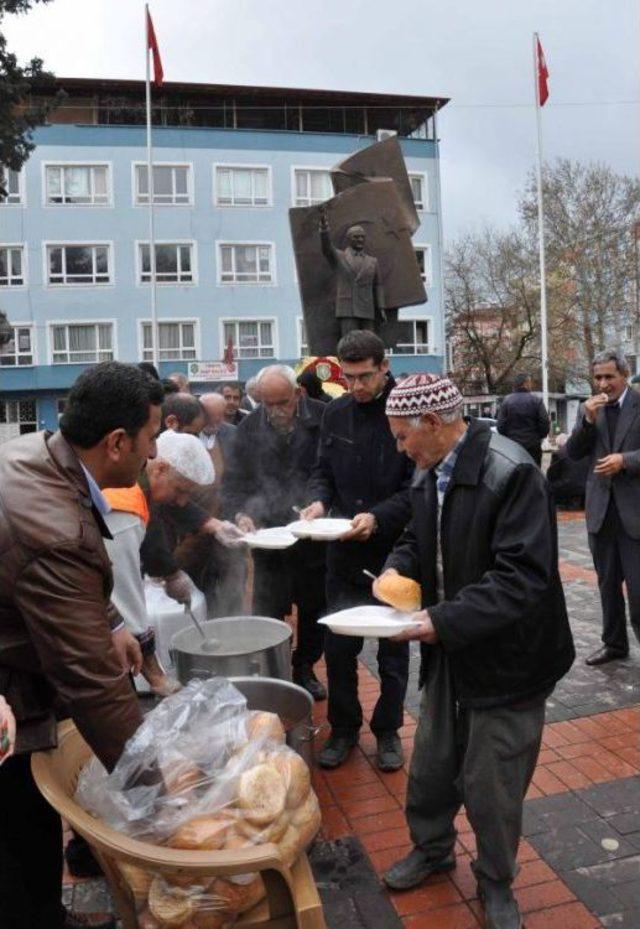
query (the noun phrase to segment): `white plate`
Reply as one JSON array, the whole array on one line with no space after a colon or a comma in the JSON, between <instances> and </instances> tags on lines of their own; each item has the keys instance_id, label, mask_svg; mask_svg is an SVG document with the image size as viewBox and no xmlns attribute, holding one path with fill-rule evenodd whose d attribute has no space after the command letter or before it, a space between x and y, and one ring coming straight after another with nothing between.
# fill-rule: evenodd
<instances>
[{"instance_id":1,"label":"white plate","mask_svg":"<svg viewBox=\"0 0 640 929\"><path fill-rule=\"evenodd\" d=\"M419 623L410 619L406 614L386 606L364 605L340 611L318 620L319 623L327 626L336 634L355 636L384 638L390 637Z\"/></svg>"},{"instance_id":2,"label":"white plate","mask_svg":"<svg viewBox=\"0 0 640 929\"><path fill-rule=\"evenodd\" d=\"M339 539L346 533L352 529L351 520L345 519L319 518L314 520L299 520L288 525L286 528L298 538L307 538L320 541L331 541Z\"/></svg>"},{"instance_id":3,"label":"white plate","mask_svg":"<svg viewBox=\"0 0 640 929\"><path fill-rule=\"evenodd\" d=\"M247 533L242 540L251 548L278 550L285 549L296 543L299 539L289 531L287 527L270 527L272 528L259 529L252 533Z\"/></svg>"}]
</instances>

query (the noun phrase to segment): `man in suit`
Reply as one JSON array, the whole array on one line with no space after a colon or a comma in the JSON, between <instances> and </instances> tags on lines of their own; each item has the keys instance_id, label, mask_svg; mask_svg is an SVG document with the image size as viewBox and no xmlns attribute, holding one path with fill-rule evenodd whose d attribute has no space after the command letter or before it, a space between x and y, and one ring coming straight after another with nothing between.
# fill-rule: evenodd
<instances>
[{"instance_id":1,"label":"man in suit","mask_svg":"<svg viewBox=\"0 0 640 929\"><path fill-rule=\"evenodd\" d=\"M596 355L593 364L593 379L597 393L585 402L573 432L567 443L567 454L573 459L589 457L590 463L586 489L586 513L589 542L598 578L603 614L603 646L585 661L592 666L627 657L629 650L623 589L626 584L631 624L636 635L640 639L640 396L628 386L629 369L624 356L611 349Z\"/></svg>"},{"instance_id":2,"label":"man in suit","mask_svg":"<svg viewBox=\"0 0 640 929\"><path fill-rule=\"evenodd\" d=\"M337 275L337 285L335 314L339 322L342 337L354 330L369 329L377 332L377 315L382 321L386 319L384 294L380 278L377 258L365 253L364 249L366 237L363 227L358 225L351 226L347 231L348 246L343 252L332 245L326 212L322 210L321 215L320 231L322 250L327 260L335 270Z\"/></svg>"}]
</instances>

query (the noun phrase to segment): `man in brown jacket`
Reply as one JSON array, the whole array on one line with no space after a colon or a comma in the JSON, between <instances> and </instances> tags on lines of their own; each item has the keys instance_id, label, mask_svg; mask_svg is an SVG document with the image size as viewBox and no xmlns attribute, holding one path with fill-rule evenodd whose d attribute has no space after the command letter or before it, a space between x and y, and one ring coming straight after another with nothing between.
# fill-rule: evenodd
<instances>
[{"instance_id":1,"label":"man in brown jacket","mask_svg":"<svg viewBox=\"0 0 640 929\"><path fill-rule=\"evenodd\" d=\"M99 488L132 485L149 457L155 457L155 438L159 430L163 392L161 384L133 366L112 362L97 365L81 375L71 390L58 432L29 434L0 446L0 690L17 716L16 754L0 768L0 923L4 929L65 929L96 924L64 911L61 904L62 840L60 819L41 797L30 774L30 752L55 746L56 718L71 717L105 766L112 770L124 746L141 722L141 714L125 668L135 662L122 640L121 622L109 600L112 585L111 568L102 539L109 533L102 517L109 509Z\"/></svg>"}]
</instances>

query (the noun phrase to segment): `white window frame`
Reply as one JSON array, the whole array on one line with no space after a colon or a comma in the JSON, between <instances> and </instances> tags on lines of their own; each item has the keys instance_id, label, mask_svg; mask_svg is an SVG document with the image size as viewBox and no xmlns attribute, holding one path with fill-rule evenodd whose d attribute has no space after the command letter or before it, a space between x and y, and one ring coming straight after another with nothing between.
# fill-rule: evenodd
<instances>
[{"instance_id":1,"label":"white window frame","mask_svg":"<svg viewBox=\"0 0 640 929\"><path fill-rule=\"evenodd\" d=\"M307 351L306 356L303 350L303 334L302 329L305 324L304 317L302 316L296 316L296 323L297 349L299 359L300 358L308 356L308 340L307 343Z\"/></svg>"},{"instance_id":2,"label":"white window frame","mask_svg":"<svg viewBox=\"0 0 640 929\"><path fill-rule=\"evenodd\" d=\"M6 249L19 248L22 252L22 276L23 280L22 284L13 284L9 283L5 285L0 285L0 294L5 292L25 289L28 285L28 258L27 260L28 250L25 242L0 242L0 249Z\"/></svg>"},{"instance_id":3,"label":"white window frame","mask_svg":"<svg viewBox=\"0 0 640 929\"><path fill-rule=\"evenodd\" d=\"M273 186L272 169L270 165L260 164L226 163L219 162L213 164L213 202L214 206L223 209L265 209L273 206ZM217 174L219 169L238 170L263 171L267 171L267 202L263 204L253 202L249 204L241 203L221 203L218 198L217 181Z\"/></svg>"},{"instance_id":4,"label":"white window frame","mask_svg":"<svg viewBox=\"0 0 640 929\"><path fill-rule=\"evenodd\" d=\"M29 322L23 323L9 320L7 324L15 330L20 329L29 329L31 345L31 353L32 360L30 364L17 364L20 353L16 352L14 356L16 359L16 364L10 365L4 365L0 364L0 371L9 370L15 370L34 367L38 365L37 349L36 330L35 325ZM4 347L0 347L0 356L2 353ZM16 337L14 331L14 341Z\"/></svg>"},{"instance_id":5,"label":"white window frame","mask_svg":"<svg viewBox=\"0 0 640 929\"><path fill-rule=\"evenodd\" d=\"M155 246L174 245L177 247L184 246L189 246L191 251L191 269L192 281L168 281L156 280L156 286L163 287L192 287L198 284L197 240L188 239L181 239L161 240L155 239ZM151 281L142 281L142 256L141 247L150 245L148 238L147 240L136 240L134 244L135 250L136 285L145 288L150 286Z\"/></svg>"},{"instance_id":6,"label":"white window frame","mask_svg":"<svg viewBox=\"0 0 640 929\"><path fill-rule=\"evenodd\" d=\"M267 361L269 359L273 358L274 362L280 357L279 342L279 333L278 318L274 316L244 316L240 317L228 316L229 317L221 316L219 319L219 343L222 352L226 344L224 340L224 328L225 324L238 324L247 322L252 323L270 323L272 327L273 356L252 356L248 358L244 358L238 354L236 357L238 361L247 360ZM234 349L239 352L240 345L234 345Z\"/></svg>"},{"instance_id":7,"label":"white window frame","mask_svg":"<svg viewBox=\"0 0 640 929\"><path fill-rule=\"evenodd\" d=\"M414 242L413 244L414 252L418 250L424 250L425 254L425 261L424 265L425 269L424 277L422 277L426 289L433 287L433 279L432 258L433 252L431 243L426 243Z\"/></svg>"},{"instance_id":8,"label":"white window frame","mask_svg":"<svg viewBox=\"0 0 640 929\"><path fill-rule=\"evenodd\" d=\"M39 405L37 397L6 396L0 399L0 406L5 406L5 417L10 404L15 404L17 408L18 416L17 422L15 423L18 427L18 435L24 434L19 429L20 425L35 425L35 429L29 431L37 431L40 424L39 415ZM33 403L35 410L35 420L20 420L19 415L20 404L26 402ZM12 423L4 423L0 422L0 445L5 441L9 441L10 437L3 438L5 426L10 425L15 425Z\"/></svg>"},{"instance_id":9,"label":"white window frame","mask_svg":"<svg viewBox=\"0 0 640 929\"><path fill-rule=\"evenodd\" d=\"M56 241L42 241L43 257L43 278L45 289L56 290L66 288L74 289L89 288L101 288L114 287L116 278L115 273L115 252L113 240L98 241L94 240L72 241L68 240ZM50 283L49 278L49 271L48 252L50 248L56 248L79 247L108 247L109 280L104 282L69 283L65 281L60 283Z\"/></svg>"},{"instance_id":10,"label":"white window frame","mask_svg":"<svg viewBox=\"0 0 640 929\"><path fill-rule=\"evenodd\" d=\"M19 200L14 202L2 201L0 203L0 209L9 208L17 208L26 206L26 195L25 172L25 168L24 166L17 172L18 176L18 190ZM0 165L0 172L2 172L10 170L6 165Z\"/></svg>"},{"instance_id":11,"label":"white window frame","mask_svg":"<svg viewBox=\"0 0 640 929\"><path fill-rule=\"evenodd\" d=\"M425 172L413 171L408 171L408 175L409 179L415 178L420 179L422 187L422 198L421 205L415 204L417 212L429 212L429 200L428 177Z\"/></svg>"},{"instance_id":12,"label":"white window frame","mask_svg":"<svg viewBox=\"0 0 640 929\"><path fill-rule=\"evenodd\" d=\"M151 167L180 168L187 168L187 191L188 201L179 203L173 202L157 202L155 198L157 193L154 190L154 207L169 207L188 208L194 206L194 169L193 162L181 161L158 161L154 160ZM148 200L148 196L146 201L138 201L137 169L140 167L148 168L148 163L145 161L134 161L132 164L132 203L134 207L143 208L148 209L149 205Z\"/></svg>"},{"instance_id":13,"label":"white window frame","mask_svg":"<svg viewBox=\"0 0 640 929\"><path fill-rule=\"evenodd\" d=\"M623 340L626 342L630 342L634 341L635 335L635 328L633 324L624 324Z\"/></svg>"},{"instance_id":14,"label":"white window frame","mask_svg":"<svg viewBox=\"0 0 640 929\"><path fill-rule=\"evenodd\" d=\"M228 288L236 286L245 287L273 287L277 285L276 250L275 241L243 240L216 240L216 282L217 286ZM252 247L270 247L271 281L222 281L222 254L221 250L223 246Z\"/></svg>"},{"instance_id":15,"label":"white window frame","mask_svg":"<svg viewBox=\"0 0 640 929\"><path fill-rule=\"evenodd\" d=\"M54 349L53 328L60 326L85 326L112 325L112 360L118 360L118 328L117 319L113 318L100 318L80 319L76 318L74 319L52 319L47 321L47 363L52 366L59 367L78 364L86 365L100 363L96 361L92 362L82 361L53 362ZM68 350L66 354L71 354Z\"/></svg>"},{"instance_id":16,"label":"white window frame","mask_svg":"<svg viewBox=\"0 0 640 929\"><path fill-rule=\"evenodd\" d=\"M160 359L158 360L171 362L176 361L196 361L202 358L201 345L200 317L177 317L163 318L157 320L158 328L164 324L185 324L194 326L194 344L195 358L191 359L187 359L179 357L174 358ZM138 318L137 322L138 326L138 357L143 360L154 360L151 358L145 359L144 356L145 351L151 351L144 347L143 327L152 323L151 318ZM161 350L158 345L158 352Z\"/></svg>"},{"instance_id":17,"label":"white window frame","mask_svg":"<svg viewBox=\"0 0 640 929\"><path fill-rule=\"evenodd\" d=\"M434 354L434 319L432 315L426 316L398 317L398 323L412 323L414 327L413 331L414 339L412 343L398 342L397 345L410 346L414 347L412 352L399 352L395 350L390 351L393 356L398 358L405 357L428 355ZM425 344L416 342L416 336L415 323L425 323L426 322L428 326L428 336L429 340L426 344L426 351L418 352L417 349L418 344L422 345Z\"/></svg>"},{"instance_id":18,"label":"white window frame","mask_svg":"<svg viewBox=\"0 0 640 929\"><path fill-rule=\"evenodd\" d=\"M302 207L314 205L316 201L311 202L310 197L308 202L299 204L297 201L296 190L296 172L300 171L315 172L323 172L329 175L330 186L333 191L331 180L331 166L323 165L302 165L298 164L291 166L291 203L293 207ZM334 196L332 191L331 196Z\"/></svg>"},{"instance_id":19,"label":"white window frame","mask_svg":"<svg viewBox=\"0 0 640 929\"><path fill-rule=\"evenodd\" d=\"M59 160L43 162L41 166L42 200L42 207L48 209L76 209L80 208L97 209L113 208L113 169L112 162L96 160L86 161L76 161ZM49 168L91 168L95 167L106 168L107 180L107 197L106 202L93 203L54 203L49 201L47 186L47 170Z\"/></svg>"}]
</instances>

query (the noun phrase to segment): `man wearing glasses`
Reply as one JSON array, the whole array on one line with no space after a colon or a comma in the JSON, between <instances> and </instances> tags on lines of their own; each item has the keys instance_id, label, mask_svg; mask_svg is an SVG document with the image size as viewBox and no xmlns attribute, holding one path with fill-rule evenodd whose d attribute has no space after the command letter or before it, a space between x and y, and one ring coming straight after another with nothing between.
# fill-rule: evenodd
<instances>
[{"instance_id":1,"label":"man wearing glasses","mask_svg":"<svg viewBox=\"0 0 640 929\"><path fill-rule=\"evenodd\" d=\"M409 486L414 466L404 454L398 452L385 415L386 399L394 385L382 341L371 331L357 330L346 334L338 344L337 355L350 391L327 405L321 428L318 460L308 486L308 498L314 501L301 514L305 520L327 515L352 519L352 529L341 540L328 544L327 573L327 604L329 613L362 604L375 603L365 569L377 575L410 517ZM326 630L325 653L328 675L328 716L332 732L319 757L321 766L334 769L344 762L357 742L363 714L358 698L357 657L363 646L363 638L336 635ZM409 655L407 643L393 643L381 638L378 651L380 694L370 723L377 740L377 764L382 771L396 771L403 763L402 747L397 733L403 722L403 704L407 686Z\"/></svg>"}]
</instances>

